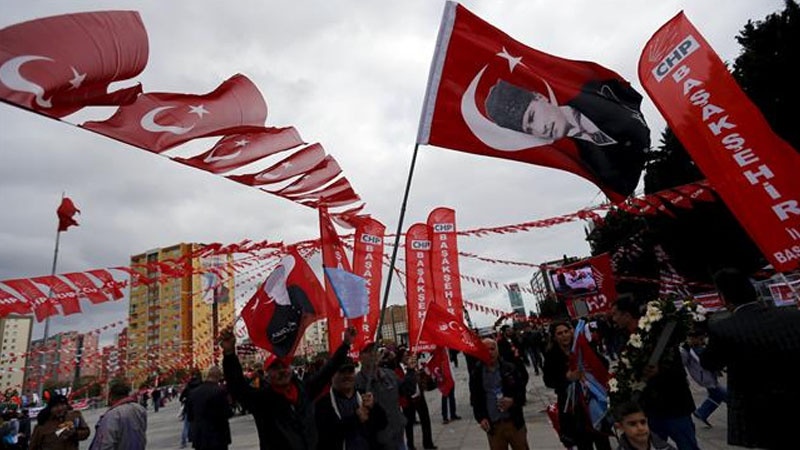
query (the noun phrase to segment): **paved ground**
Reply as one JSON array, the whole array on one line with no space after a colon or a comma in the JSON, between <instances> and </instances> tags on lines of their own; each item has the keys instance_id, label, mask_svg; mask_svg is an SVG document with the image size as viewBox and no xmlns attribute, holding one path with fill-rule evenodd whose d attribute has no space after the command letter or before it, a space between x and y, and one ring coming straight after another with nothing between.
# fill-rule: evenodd
<instances>
[{"instance_id":1,"label":"paved ground","mask_svg":"<svg viewBox=\"0 0 800 450\"><path fill-rule=\"evenodd\" d=\"M438 391L428 392L426 396L431 415L434 441L440 450L459 449L488 449L486 438L473 419L468 401L467 373L462 359L455 373L456 384L457 412L463 419L444 426L441 422L440 396ZM545 406L555 400L553 391L544 387L541 378L531 373L531 381L528 386L528 403L525 410L528 433L528 441L532 449L550 450L563 449L544 412ZM178 405L175 400L155 414L150 406L148 413L148 449L178 449L182 424L177 417ZM731 448L726 444L726 412L724 404L711 418L710 422L715 426L711 429L706 429L702 426L697 426L697 436L702 449L710 450ZM254 423L251 416L236 416L230 420L233 439L232 450L258 449L258 439ZM104 410L100 409L83 412L92 430L99 416ZM695 398L698 405L704 398L705 391L693 386ZM421 448L421 433L418 426L415 430L416 447ZM81 449L87 449L90 440L82 442Z\"/></svg>"}]
</instances>

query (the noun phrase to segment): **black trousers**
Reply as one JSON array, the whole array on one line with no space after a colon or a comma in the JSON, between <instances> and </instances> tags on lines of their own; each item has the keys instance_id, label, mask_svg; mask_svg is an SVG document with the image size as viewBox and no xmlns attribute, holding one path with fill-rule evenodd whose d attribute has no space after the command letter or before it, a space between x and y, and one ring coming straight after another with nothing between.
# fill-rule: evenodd
<instances>
[{"instance_id":1,"label":"black trousers","mask_svg":"<svg viewBox=\"0 0 800 450\"><path fill-rule=\"evenodd\" d=\"M422 431L423 443L423 447L434 447L432 437L431 424L429 412L427 404L423 396L421 396L417 399L411 400L409 406L404 407L403 411L407 421L406 426L406 435L407 447L410 449L414 448L414 433L413 431L415 415L418 415Z\"/></svg>"}]
</instances>

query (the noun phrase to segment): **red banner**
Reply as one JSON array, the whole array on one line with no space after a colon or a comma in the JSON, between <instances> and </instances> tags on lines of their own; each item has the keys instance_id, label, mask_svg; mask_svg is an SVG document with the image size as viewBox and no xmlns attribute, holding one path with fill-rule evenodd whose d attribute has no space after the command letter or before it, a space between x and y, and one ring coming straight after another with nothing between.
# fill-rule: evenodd
<instances>
[{"instance_id":1,"label":"red banner","mask_svg":"<svg viewBox=\"0 0 800 450\"><path fill-rule=\"evenodd\" d=\"M48 288L51 299L55 299L61 306L63 315L69 315L82 312L77 292L65 282L56 276L44 276L30 279L34 282L45 286Z\"/></svg>"},{"instance_id":2,"label":"red banner","mask_svg":"<svg viewBox=\"0 0 800 450\"><path fill-rule=\"evenodd\" d=\"M325 156L325 152L323 147L318 142L301 149L284 159L261 171L255 173L226 176L232 180L250 186L258 186L268 184L277 183L307 172L312 169L324 160Z\"/></svg>"},{"instance_id":3,"label":"red banner","mask_svg":"<svg viewBox=\"0 0 800 450\"><path fill-rule=\"evenodd\" d=\"M369 294L369 311L365 320L361 319L361 327L352 348L358 352L367 341L371 341L374 338L381 311L381 300L382 263L385 226L373 218L360 219L355 234L353 261L353 272L366 280L367 287Z\"/></svg>"},{"instance_id":4,"label":"red banner","mask_svg":"<svg viewBox=\"0 0 800 450\"><path fill-rule=\"evenodd\" d=\"M340 239L331 221L326 209L320 207L319 214L322 255L323 267L338 268L351 272L350 264L342 246ZM348 324L332 286L327 276L325 276L326 309L326 315L328 322L328 345L329 351L332 355L343 341L344 331Z\"/></svg>"},{"instance_id":5,"label":"red banner","mask_svg":"<svg viewBox=\"0 0 800 450\"><path fill-rule=\"evenodd\" d=\"M639 75L641 82L672 129L720 196L775 268L784 272L800 268L800 176L800 154L774 133L760 112L741 89L718 56L681 12L656 32L643 50L639 63Z\"/></svg>"},{"instance_id":6,"label":"red banner","mask_svg":"<svg viewBox=\"0 0 800 450\"><path fill-rule=\"evenodd\" d=\"M565 301L572 316L578 317L608 312L617 296L610 257L608 253L603 254L560 267L548 270L549 277L555 291L559 298Z\"/></svg>"},{"instance_id":7,"label":"red banner","mask_svg":"<svg viewBox=\"0 0 800 450\"><path fill-rule=\"evenodd\" d=\"M36 316L36 320L40 322L51 316L56 315L59 313L52 300L47 298L47 295L32 283L30 279L18 279L16 280L8 280L3 282L7 286L15 290L32 308Z\"/></svg>"},{"instance_id":8,"label":"red banner","mask_svg":"<svg viewBox=\"0 0 800 450\"><path fill-rule=\"evenodd\" d=\"M20 314L30 314L31 309L28 303L18 298L14 295L6 291L0 287L0 318L1 318L13 313Z\"/></svg>"},{"instance_id":9,"label":"red banner","mask_svg":"<svg viewBox=\"0 0 800 450\"><path fill-rule=\"evenodd\" d=\"M93 281L88 278L84 273L69 273L62 275L68 280L74 284L78 289L80 294L84 295L87 298L94 304L102 303L108 301L108 297L97 287Z\"/></svg>"},{"instance_id":10,"label":"red banner","mask_svg":"<svg viewBox=\"0 0 800 450\"><path fill-rule=\"evenodd\" d=\"M422 223L416 223L407 230L405 243L408 328L410 346L413 352L434 350L435 346L427 341L420 339L420 334L422 323L429 305L434 299L434 293L431 266L431 243L428 226Z\"/></svg>"},{"instance_id":11,"label":"red banner","mask_svg":"<svg viewBox=\"0 0 800 450\"><path fill-rule=\"evenodd\" d=\"M433 210L428 216L427 223L432 240L431 257L431 266L435 301L463 323L464 319L463 310L463 300L461 288L456 229L455 210L448 208L440 207Z\"/></svg>"},{"instance_id":12,"label":"red banner","mask_svg":"<svg viewBox=\"0 0 800 450\"><path fill-rule=\"evenodd\" d=\"M126 283L116 281L109 271L102 269L97 269L85 272L99 279L103 284L102 289L106 292L111 294L114 300L118 300L124 296L121 287L124 287Z\"/></svg>"},{"instance_id":13,"label":"red banner","mask_svg":"<svg viewBox=\"0 0 800 450\"><path fill-rule=\"evenodd\" d=\"M550 167L570 172L594 183L616 203L633 193L639 179L650 142L650 133L640 112L641 96L618 74L595 63L569 60L544 53L522 44L454 2L447 2L441 25L436 52L433 59L417 142L477 154Z\"/></svg>"}]
</instances>

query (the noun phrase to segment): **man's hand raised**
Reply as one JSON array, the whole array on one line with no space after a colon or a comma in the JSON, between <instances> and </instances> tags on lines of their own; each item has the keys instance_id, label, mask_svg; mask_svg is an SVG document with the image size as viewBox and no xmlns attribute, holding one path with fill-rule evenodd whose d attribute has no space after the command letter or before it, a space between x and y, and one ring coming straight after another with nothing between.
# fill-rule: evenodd
<instances>
[{"instance_id":1,"label":"man's hand raised","mask_svg":"<svg viewBox=\"0 0 800 450\"><path fill-rule=\"evenodd\" d=\"M228 327L220 332L219 339L219 343L224 355L227 355L235 353L236 339L235 335L233 331L232 327Z\"/></svg>"}]
</instances>

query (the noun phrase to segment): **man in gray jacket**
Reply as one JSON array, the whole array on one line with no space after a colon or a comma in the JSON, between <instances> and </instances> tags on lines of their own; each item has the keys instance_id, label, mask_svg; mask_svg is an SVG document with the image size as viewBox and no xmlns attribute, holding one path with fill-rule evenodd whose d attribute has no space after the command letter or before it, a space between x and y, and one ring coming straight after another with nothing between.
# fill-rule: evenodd
<instances>
[{"instance_id":1,"label":"man in gray jacket","mask_svg":"<svg viewBox=\"0 0 800 450\"><path fill-rule=\"evenodd\" d=\"M378 366L378 351L375 343L369 343L360 351L359 358L362 367L356 378L356 390L362 394L368 392L372 393L377 404L384 410L388 423L386 427L377 433L377 440L384 450L401 450L406 448L404 442L404 432L406 419L401 410L399 404L400 382L396 374L391 370ZM413 442L408 444L413 447Z\"/></svg>"},{"instance_id":2,"label":"man in gray jacket","mask_svg":"<svg viewBox=\"0 0 800 450\"><path fill-rule=\"evenodd\" d=\"M144 450L146 446L147 415L145 409L137 403L135 398L130 396L130 387L123 383L113 383L109 390L109 402L111 406L100 418L97 424L94 438L88 450Z\"/></svg>"}]
</instances>

